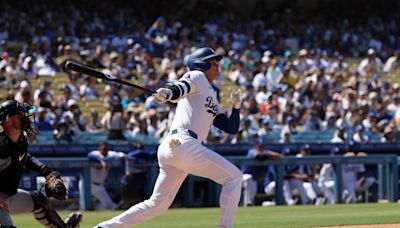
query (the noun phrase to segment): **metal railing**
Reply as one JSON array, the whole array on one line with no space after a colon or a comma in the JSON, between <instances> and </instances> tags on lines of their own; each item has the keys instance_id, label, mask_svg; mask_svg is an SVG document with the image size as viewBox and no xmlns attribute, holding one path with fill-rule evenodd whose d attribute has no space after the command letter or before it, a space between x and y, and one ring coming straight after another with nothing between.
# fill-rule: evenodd
<instances>
[{"instance_id":1,"label":"metal railing","mask_svg":"<svg viewBox=\"0 0 400 228\"><path fill-rule=\"evenodd\" d=\"M246 165L275 165L276 177L275 199L277 205L284 205L283 191L284 171L284 166L298 164L315 164L330 163L334 166L336 177L336 198L338 203L342 203L342 169L344 164L373 164L378 165L377 174L379 197L382 198L387 195L389 201L396 202L399 197L398 181L399 173L398 165L400 160L396 155L388 154L383 155L371 155L363 157L326 156L312 155L300 158L294 157L284 157L278 160L271 160L259 161L241 156L231 156L225 157L237 166ZM92 210L93 206L91 200L91 186L90 167L99 165L90 161L85 157L73 158L50 158L41 158L41 161L59 170L73 171L79 173L81 178L80 185L80 208L86 210ZM183 191L185 206L192 206L194 201L193 197L194 183L198 178L190 175L189 174L184 193ZM157 176L158 170L157 162L152 164L140 165L146 167L151 167L149 180L147 184L148 186L148 191L152 191L153 185ZM218 205L218 201L220 188L216 187L209 191L214 205ZM110 159L107 162L110 167L119 167L123 168L123 163L121 159Z\"/></svg>"}]
</instances>

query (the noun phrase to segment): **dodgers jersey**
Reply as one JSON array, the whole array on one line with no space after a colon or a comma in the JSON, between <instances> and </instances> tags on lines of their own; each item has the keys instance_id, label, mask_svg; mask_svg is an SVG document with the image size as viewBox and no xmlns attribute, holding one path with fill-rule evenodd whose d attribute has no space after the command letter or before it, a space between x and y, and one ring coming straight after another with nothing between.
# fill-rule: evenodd
<instances>
[{"instance_id":1,"label":"dodgers jersey","mask_svg":"<svg viewBox=\"0 0 400 228\"><path fill-rule=\"evenodd\" d=\"M219 114L224 113L217 99L217 94L202 71L190 71L183 75L177 84L181 92L180 98L177 104L176 113L173 121L170 130L181 129L187 129L196 133L199 139L203 141L207 138L210 128L213 123L215 117Z\"/></svg>"}]
</instances>

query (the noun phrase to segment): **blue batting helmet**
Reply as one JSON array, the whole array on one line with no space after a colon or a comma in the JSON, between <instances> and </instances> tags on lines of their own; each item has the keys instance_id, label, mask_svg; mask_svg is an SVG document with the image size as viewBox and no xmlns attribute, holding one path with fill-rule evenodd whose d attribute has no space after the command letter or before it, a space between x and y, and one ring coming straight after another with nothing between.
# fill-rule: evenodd
<instances>
[{"instance_id":1,"label":"blue batting helmet","mask_svg":"<svg viewBox=\"0 0 400 228\"><path fill-rule=\"evenodd\" d=\"M218 61L222 60L222 56L220 55L215 54L214 50L208 47L204 47L196 50L189 55L188 62L188 66L190 70L196 70L203 71L203 72L207 70L211 67L211 65L208 60L214 58Z\"/></svg>"}]
</instances>

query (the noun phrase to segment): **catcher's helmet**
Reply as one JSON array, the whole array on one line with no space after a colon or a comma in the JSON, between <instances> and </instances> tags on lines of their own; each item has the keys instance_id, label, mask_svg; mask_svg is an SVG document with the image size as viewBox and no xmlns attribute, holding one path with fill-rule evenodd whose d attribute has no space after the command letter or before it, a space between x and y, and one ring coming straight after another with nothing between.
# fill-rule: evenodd
<instances>
[{"instance_id":1,"label":"catcher's helmet","mask_svg":"<svg viewBox=\"0 0 400 228\"><path fill-rule=\"evenodd\" d=\"M214 50L208 47L204 47L196 50L189 55L188 62L188 66L190 70L196 70L203 71L203 72L207 70L211 67L211 65L208 60L214 58L218 61L222 60L222 56L220 55L215 54Z\"/></svg>"},{"instance_id":2,"label":"catcher's helmet","mask_svg":"<svg viewBox=\"0 0 400 228\"><path fill-rule=\"evenodd\" d=\"M34 110L33 106L27 103L23 103L13 100L8 100L3 102L0 106L0 123L6 120L7 116L17 115L21 115L25 117L22 119L23 123L24 130L28 131L29 132L34 132L35 130L32 125L33 121L29 120L32 115L34 119L34 116L32 112Z\"/></svg>"}]
</instances>

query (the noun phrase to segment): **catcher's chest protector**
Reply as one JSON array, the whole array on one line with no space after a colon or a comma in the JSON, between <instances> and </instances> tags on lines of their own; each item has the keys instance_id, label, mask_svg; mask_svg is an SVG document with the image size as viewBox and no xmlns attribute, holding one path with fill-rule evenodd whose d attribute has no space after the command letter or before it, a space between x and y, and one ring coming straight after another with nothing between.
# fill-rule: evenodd
<instances>
[{"instance_id":1,"label":"catcher's chest protector","mask_svg":"<svg viewBox=\"0 0 400 228\"><path fill-rule=\"evenodd\" d=\"M16 143L13 143L4 133L0 133L0 159L10 159L11 161L7 167L2 167L2 170L0 172L0 178L1 182L0 187L0 192L1 192L9 196L16 194L19 184L22 172L26 163L28 143L26 138L21 134L21 135Z\"/></svg>"}]
</instances>

